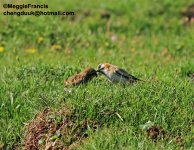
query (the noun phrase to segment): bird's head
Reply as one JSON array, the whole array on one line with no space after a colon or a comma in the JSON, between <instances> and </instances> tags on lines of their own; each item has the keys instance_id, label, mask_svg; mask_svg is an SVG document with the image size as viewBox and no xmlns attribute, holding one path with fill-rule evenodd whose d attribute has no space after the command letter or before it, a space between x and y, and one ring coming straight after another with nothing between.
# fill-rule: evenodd
<instances>
[{"instance_id":1,"label":"bird's head","mask_svg":"<svg viewBox=\"0 0 194 150\"><path fill-rule=\"evenodd\" d=\"M97 76L96 70L90 67L86 68L84 71L87 75L92 76Z\"/></svg>"},{"instance_id":2,"label":"bird's head","mask_svg":"<svg viewBox=\"0 0 194 150\"><path fill-rule=\"evenodd\" d=\"M104 64L99 64L97 68L97 72L104 73L106 73L108 70L109 72L109 70L111 67L112 66L108 63L102 63Z\"/></svg>"}]
</instances>

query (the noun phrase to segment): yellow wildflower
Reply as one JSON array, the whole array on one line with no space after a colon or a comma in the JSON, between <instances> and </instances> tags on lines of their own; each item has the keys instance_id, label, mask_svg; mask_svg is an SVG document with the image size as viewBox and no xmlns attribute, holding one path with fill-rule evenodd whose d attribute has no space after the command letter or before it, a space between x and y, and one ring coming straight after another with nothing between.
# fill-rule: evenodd
<instances>
[{"instance_id":1,"label":"yellow wildflower","mask_svg":"<svg viewBox=\"0 0 194 150\"><path fill-rule=\"evenodd\" d=\"M39 44L43 42L43 37L38 37L38 42Z\"/></svg>"},{"instance_id":2,"label":"yellow wildflower","mask_svg":"<svg viewBox=\"0 0 194 150\"><path fill-rule=\"evenodd\" d=\"M26 52L32 54L37 52L37 49L33 48L28 48L30 49L26 49Z\"/></svg>"},{"instance_id":3,"label":"yellow wildflower","mask_svg":"<svg viewBox=\"0 0 194 150\"><path fill-rule=\"evenodd\" d=\"M0 47L0 52L3 52L4 51L4 47Z\"/></svg>"},{"instance_id":4,"label":"yellow wildflower","mask_svg":"<svg viewBox=\"0 0 194 150\"><path fill-rule=\"evenodd\" d=\"M56 50L57 50L61 49L61 45L57 44L56 44L52 46L51 49Z\"/></svg>"}]
</instances>

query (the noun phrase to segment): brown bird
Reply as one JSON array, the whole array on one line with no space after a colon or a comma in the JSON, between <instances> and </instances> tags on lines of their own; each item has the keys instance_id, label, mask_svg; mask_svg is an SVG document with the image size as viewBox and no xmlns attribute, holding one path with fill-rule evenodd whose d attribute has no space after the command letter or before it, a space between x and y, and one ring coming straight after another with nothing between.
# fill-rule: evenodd
<instances>
[{"instance_id":1,"label":"brown bird","mask_svg":"<svg viewBox=\"0 0 194 150\"><path fill-rule=\"evenodd\" d=\"M70 77L66 80L65 81L65 85L68 86L73 86L89 82L93 77L97 76L96 70L90 67L87 68L81 72L75 75Z\"/></svg>"}]
</instances>

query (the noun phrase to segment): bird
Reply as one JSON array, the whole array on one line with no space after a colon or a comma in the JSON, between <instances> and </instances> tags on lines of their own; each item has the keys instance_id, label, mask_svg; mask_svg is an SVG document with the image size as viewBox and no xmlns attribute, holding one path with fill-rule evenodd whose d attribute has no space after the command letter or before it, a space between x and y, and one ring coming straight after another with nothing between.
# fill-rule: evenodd
<instances>
[{"instance_id":1,"label":"bird","mask_svg":"<svg viewBox=\"0 0 194 150\"><path fill-rule=\"evenodd\" d=\"M65 80L65 86L74 86L85 83L90 82L88 81L92 80L93 77L97 77L97 75L96 70L90 67L88 67L81 72L77 74L72 76Z\"/></svg>"},{"instance_id":2,"label":"bird","mask_svg":"<svg viewBox=\"0 0 194 150\"><path fill-rule=\"evenodd\" d=\"M120 83L125 84L129 83L133 84L131 83L136 83L138 81L143 81L131 75L126 71L123 69L109 63L101 63L103 64L99 64L96 71L103 74L104 75L113 83Z\"/></svg>"}]
</instances>

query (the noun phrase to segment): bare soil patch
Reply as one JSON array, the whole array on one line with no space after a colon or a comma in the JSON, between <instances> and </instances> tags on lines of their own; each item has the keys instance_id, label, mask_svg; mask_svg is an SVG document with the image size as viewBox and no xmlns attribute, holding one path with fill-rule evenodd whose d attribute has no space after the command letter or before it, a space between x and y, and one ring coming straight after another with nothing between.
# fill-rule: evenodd
<instances>
[{"instance_id":1,"label":"bare soil patch","mask_svg":"<svg viewBox=\"0 0 194 150\"><path fill-rule=\"evenodd\" d=\"M72 119L71 121L71 116L70 112L66 109L61 110L57 112L54 111L48 108L36 115L35 119L32 120L26 128L27 130L25 135L23 149L28 150L38 150L42 149L46 150L63 149L63 150L72 148L79 145L79 142L84 139L88 137L88 129L90 129L94 131L99 127L98 123L93 121L85 120L79 123L75 123Z\"/></svg>"}]
</instances>

